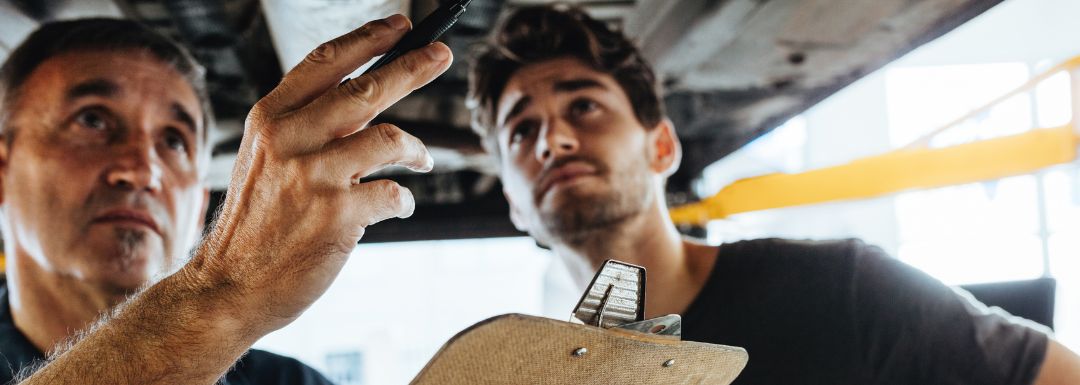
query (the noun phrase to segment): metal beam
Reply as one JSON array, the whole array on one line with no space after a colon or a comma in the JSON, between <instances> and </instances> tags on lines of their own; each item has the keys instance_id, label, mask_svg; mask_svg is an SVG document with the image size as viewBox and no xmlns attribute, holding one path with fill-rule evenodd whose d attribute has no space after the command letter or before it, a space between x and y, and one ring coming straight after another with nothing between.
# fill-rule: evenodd
<instances>
[{"instance_id":1,"label":"metal beam","mask_svg":"<svg viewBox=\"0 0 1080 385\"><path fill-rule=\"evenodd\" d=\"M708 61L713 59L743 32L745 24L762 6L763 2L752 0L732 0L720 2L701 0L675 1L652 0L639 3L626 27L627 32L639 40L643 55L651 62L658 73L673 76L695 70Z\"/></svg>"},{"instance_id":2,"label":"metal beam","mask_svg":"<svg viewBox=\"0 0 1080 385\"><path fill-rule=\"evenodd\" d=\"M665 99L670 116L683 139L685 159L680 170L672 177L669 191L688 191L692 180L697 179L706 166L722 158L848 85L917 47L942 35L997 4L1001 0L937 0L868 2L861 7L865 20L861 23L846 21L844 26L832 27L827 6L835 7L834 1L788 2L763 2L760 9L736 11L739 0L721 2L729 8L730 15L746 15L742 25L747 28L730 41L731 32L724 33L714 57L693 70L672 74L659 74L675 81L667 84L673 91ZM661 14L654 23L687 34L708 34L704 26L713 25L709 22L685 22L677 13ZM667 52L685 56L694 47L675 44ZM701 38L681 35L658 40L658 44ZM713 12L704 12L701 16L723 14L724 5ZM667 36L660 32L653 32L648 36ZM671 68L684 69L692 67L680 65ZM819 37L809 31L821 30Z\"/></svg>"}]
</instances>

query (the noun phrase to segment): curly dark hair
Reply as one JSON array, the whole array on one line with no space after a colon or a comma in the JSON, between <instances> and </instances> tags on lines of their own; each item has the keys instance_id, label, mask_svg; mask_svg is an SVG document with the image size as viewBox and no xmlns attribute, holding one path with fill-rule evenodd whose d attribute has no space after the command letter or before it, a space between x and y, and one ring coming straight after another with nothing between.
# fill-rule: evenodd
<instances>
[{"instance_id":1,"label":"curly dark hair","mask_svg":"<svg viewBox=\"0 0 1080 385\"><path fill-rule=\"evenodd\" d=\"M526 65L564 57L576 58L597 71L611 75L627 95L638 119L645 127L655 127L665 116L655 74L634 43L619 31L612 30L602 22L592 18L579 8L555 5L540 5L520 8L505 16L494 30L487 43L481 47L473 60L470 72L468 105L472 111L472 127L481 137L487 152L498 155L495 137L496 126L495 122L496 106L506 84L515 72Z\"/></svg>"}]
</instances>

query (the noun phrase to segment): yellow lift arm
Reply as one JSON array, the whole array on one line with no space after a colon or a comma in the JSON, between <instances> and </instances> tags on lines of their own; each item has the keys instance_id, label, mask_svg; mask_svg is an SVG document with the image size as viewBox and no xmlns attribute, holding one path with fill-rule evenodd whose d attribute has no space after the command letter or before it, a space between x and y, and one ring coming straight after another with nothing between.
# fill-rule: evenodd
<instances>
[{"instance_id":1,"label":"yellow lift arm","mask_svg":"<svg viewBox=\"0 0 1080 385\"><path fill-rule=\"evenodd\" d=\"M1032 78L1029 82L919 139L911 145L885 154L856 160L847 164L792 174L773 174L738 180L699 202L672 208L669 216L679 225L700 225L735 214L761 210L844 200L870 198L908 190L940 187L996 179L1033 172L1046 167L1073 161L1077 156L1077 146L1080 142L1076 115L1080 107L1080 61L1079 55ZM1069 71L1072 76L1073 123L1055 128L1035 129L1025 133L942 148L925 148L932 137L975 116L1062 71Z\"/></svg>"},{"instance_id":2,"label":"yellow lift arm","mask_svg":"<svg viewBox=\"0 0 1080 385\"><path fill-rule=\"evenodd\" d=\"M937 187L981 181L1029 173L1050 166L1071 161L1076 158L1076 147L1080 140L1070 125L1056 128L1034 130L1023 134L986 140L939 149L904 149L877 156L860 159L844 165L793 174L774 174L744 179L727 186L714 195L700 202L673 208L670 214L675 223L701 225L710 220L724 218L733 214L776 208L844 200L874 197L906 190Z\"/></svg>"}]
</instances>

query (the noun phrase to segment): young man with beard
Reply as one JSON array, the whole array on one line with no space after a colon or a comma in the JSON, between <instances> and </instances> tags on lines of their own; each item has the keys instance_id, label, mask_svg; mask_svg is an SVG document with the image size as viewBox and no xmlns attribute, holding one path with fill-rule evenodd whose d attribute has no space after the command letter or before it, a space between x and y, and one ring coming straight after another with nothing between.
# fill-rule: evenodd
<instances>
[{"instance_id":1,"label":"young man with beard","mask_svg":"<svg viewBox=\"0 0 1080 385\"><path fill-rule=\"evenodd\" d=\"M409 191L387 180L362 183L358 179L395 163L417 171L430 171L433 161L421 142L392 125L367 126L368 121L392 103L444 72L451 60L449 49L440 43L421 48L372 73L341 83L341 79L364 63L389 49L411 27L406 17L396 15L369 24L318 47L251 110L226 199L211 230L198 245L207 201L206 175L210 151L206 138L210 117L201 69L178 45L134 22L104 18L45 24L12 52L0 70L0 216L7 264L7 284L0 291L0 353L7 369L0 370L0 383L24 376L22 384L329 384L325 378L296 360L248 349L260 337L291 322L328 287L368 226L389 217L409 217L415 204Z\"/></svg>"},{"instance_id":2,"label":"young man with beard","mask_svg":"<svg viewBox=\"0 0 1080 385\"><path fill-rule=\"evenodd\" d=\"M1080 384L1080 358L1038 330L992 311L920 272L883 254L880 250L857 241L811 242L769 239L710 246L683 239L669 218L664 200L664 180L679 166L680 146L671 122L665 117L652 70L628 39L578 10L543 6L521 8L504 19L471 69L470 96L474 125L489 151L496 156L513 223L564 258L597 266L610 257L648 268L647 318L672 313L683 315L683 339L746 347L751 361L736 382L746 384Z\"/></svg>"}]
</instances>

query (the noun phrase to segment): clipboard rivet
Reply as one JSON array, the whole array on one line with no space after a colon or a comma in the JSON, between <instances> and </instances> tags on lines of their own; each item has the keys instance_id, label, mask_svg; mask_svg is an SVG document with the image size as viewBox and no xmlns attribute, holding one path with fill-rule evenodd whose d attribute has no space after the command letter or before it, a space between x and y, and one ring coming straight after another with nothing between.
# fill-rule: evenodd
<instances>
[{"instance_id":1,"label":"clipboard rivet","mask_svg":"<svg viewBox=\"0 0 1080 385\"><path fill-rule=\"evenodd\" d=\"M663 367L670 367L674 365L675 363L675 359L669 359L662 364Z\"/></svg>"},{"instance_id":2,"label":"clipboard rivet","mask_svg":"<svg viewBox=\"0 0 1080 385\"><path fill-rule=\"evenodd\" d=\"M586 348L583 347L575 349L571 354L575 357L581 357L585 355L588 351Z\"/></svg>"}]
</instances>

